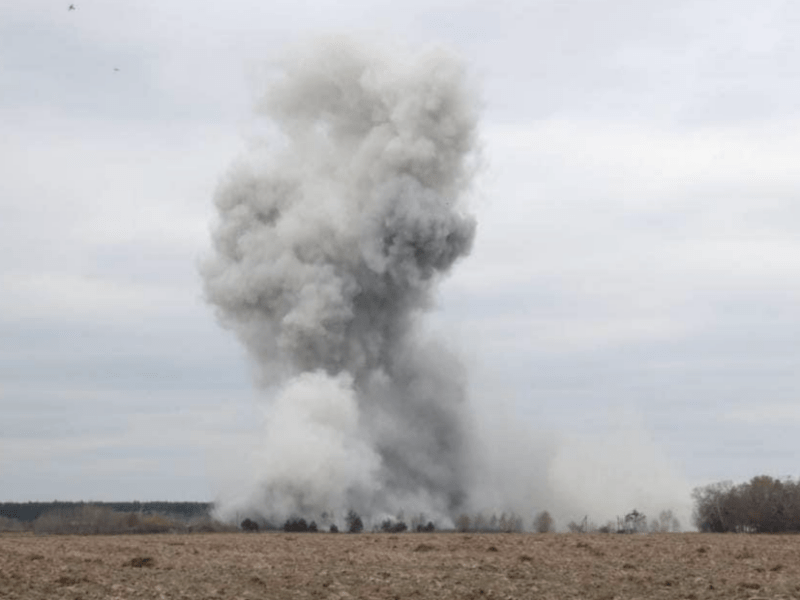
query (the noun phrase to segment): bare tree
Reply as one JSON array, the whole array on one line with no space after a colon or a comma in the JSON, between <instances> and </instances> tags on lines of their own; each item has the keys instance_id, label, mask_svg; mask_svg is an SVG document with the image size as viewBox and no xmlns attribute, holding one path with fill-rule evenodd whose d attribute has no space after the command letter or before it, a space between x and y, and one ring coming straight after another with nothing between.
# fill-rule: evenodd
<instances>
[{"instance_id":1,"label":"bare tree","mask_svg":"<svg viewBox=\"0 0 800 600\"><path fill-rule=\"evenodd\" d=\"M701 532L718 532L735 531L736 514L738 510L736 506L737 500L732 481L725 481L693 489L692 496L695 503L693 517L694 523Z\"/></svg>"},{"instance_id":2,"label":"bare tree","mask_svg":"<svg viewBox=\"0 0 800 600\"><path fill-rule=\"evenodd\" d=\"M536 533L548 533L554 531L554 520L548 511L544 510L537 514L533 522L533 528Z\"/></svg>"},{"instance_id":3,"label":"bare tree","mask_svg":"<svg viewBox=\"0 0 800 600\"><path fill-rule=\"evenodd\" d=\"M658 519L652 518L650 525L650 531L654 533L658 533L679 532L681 529L679 520L673 514L672 510L664 510L659 513Z\"/></svg>"},{"instance_id":4,"label":"bare tree","mask_svg":"<svg viewBox=\"0 0 800 600\"><path fill-rule=\"evenodd\" d=\"M634 533L645 532L647 529L647 519L645 514L641 513L635 509L627 514L624 519L623 526L623 531L626 533Z\"/></svg>"},{"instance_id":5,"label":"bare tree","mask_svg":"<svg viewBox=\"0 0 800 600\"><path fill-rule=\"evenodd\" d=\"M571 521L567 526L568 530L573 533L587 533L589 530L589 526L588 515L579 523L575 521Z\"/></svg>"}]
</instances>

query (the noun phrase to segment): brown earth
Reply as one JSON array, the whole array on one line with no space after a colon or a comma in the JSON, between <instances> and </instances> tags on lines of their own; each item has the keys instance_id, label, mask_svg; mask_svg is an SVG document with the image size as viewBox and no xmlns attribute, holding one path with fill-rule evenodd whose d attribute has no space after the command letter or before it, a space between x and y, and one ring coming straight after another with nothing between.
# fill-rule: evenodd
<instances>
[{"instance_id":1,"label":"brown earth","mask_svg":"<svg viewBox=\"0 0 800 600\"><path fill-rule=\"evenodd\" d=\"M800 537L721 534L582 535L578 534L335 534L210 534L99 536L37 536L30 534L0 534L0 599L61 598L73 600L139 598L264 598L487 599L491 598L592 599L662 598L667 599L739 598L743 599L800 598Z\"/></svg>"}]
</instances>

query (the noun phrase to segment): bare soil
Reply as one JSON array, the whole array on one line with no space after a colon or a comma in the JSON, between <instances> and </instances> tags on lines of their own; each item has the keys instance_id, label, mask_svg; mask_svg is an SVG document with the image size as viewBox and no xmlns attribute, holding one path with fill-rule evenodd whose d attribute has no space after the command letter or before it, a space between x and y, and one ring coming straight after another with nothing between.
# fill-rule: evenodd
<instances>
[{"instance_id":1,"label":"bare soil","mask_svg":"<svg viewBox=\"0 0 800 600\"><path fill-rule=\"evenodd\" d=\"M508 598L568 599L611 599L800 598L800 536L780 536L680 534L625 535L404 533L400 534L179 534L104 536L40 536L14 533L0 535L0 599L57 598L78 599L248 598L493 599Z\"/></svg>"}]
</instances>

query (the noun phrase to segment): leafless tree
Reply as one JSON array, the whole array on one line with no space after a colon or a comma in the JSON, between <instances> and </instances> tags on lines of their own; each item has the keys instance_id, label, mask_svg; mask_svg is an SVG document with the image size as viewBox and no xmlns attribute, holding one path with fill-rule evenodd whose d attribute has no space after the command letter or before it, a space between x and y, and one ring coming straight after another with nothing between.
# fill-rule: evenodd
<instances>
[{"instance_id":1,"label":"leafless tree","mask_svg":"<svg viewBox=\"0 0 800 600\"><path fill-rule=\"evenodd\" d=\"M536 533L548 533L554 531L554 520L548 511L544 510L537 514L533 522L533 528Z\"/></svg>"}]
</instances>

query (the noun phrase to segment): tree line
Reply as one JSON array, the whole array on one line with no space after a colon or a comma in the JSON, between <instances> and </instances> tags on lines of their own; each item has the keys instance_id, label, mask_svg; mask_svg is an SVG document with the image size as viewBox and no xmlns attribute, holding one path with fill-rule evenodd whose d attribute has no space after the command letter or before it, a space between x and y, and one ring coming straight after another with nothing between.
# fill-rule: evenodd
<instances>
[{"instance_id":1,"label":"tree line","mask_svg":"<svg viewBox=\"0 0 800 600\"><path fill-rule=\"evenodd\" d=\"M729 481L716 483L695 489L692 494L695 503L693 517L695 526L702 532L777 533L800 532L800 481L780 480L764 475L759 475L747 482L736 485Z\"/></svg>"},{"instance_id":2,"label":"tree line","mask_svg":"<svg viewBox=\"0 0 800 600\"><path fill-rule=\"evenodd\" d=\"M224 530L223 524L212 523L209 514L212 504L199 502L55 502L0 503L0 529L26 528L37 522L41 530L83 528L122 531L134 530L142 532L157 529ZM694 502L693 523L700 532L779 533L800 531L800 481L781 480L760 474L747 482L736 485L728 480L693 489L692 496ZM599 526L585 519L567 524L567 531L582 533L606 533L673 532L680 531L680 524L670 511L664 511L655 518L648 520L645 515L635 510L616 521ZM454 530L464 532L519 532L527 530L521 517L512 513L488 516L480 513L473 515L462 514L455 518ZM280 529L287 531L318 531L317 522L292 517L281 527L264 522L258 524L248 519L237 525L245 530ZM386 520L375 526L375 530L396 533L407 531L433 531L436 527L421 516L412 519L410 528L401 517ZM542 511L534 517L531 530L542 534L556 530L555 519L546 511ZM363 530L364 524L360 516L351 510L345 519L347 532L357 533ZM325 527L332 532L339 530L329 522Z\"/></svg>"},{"instance_id":3,"label":"tree line","mask_svg":"<svg viewBox=\"0 0 800 600\"><path fill-rule=\"evenodd\" d=\"M116 512L151 514L158 514L187 519L201 517L209 514L213 504L205 502L138 501L116 502L50 501L52 502L6 502L0 503L0 516L25 523L31 523L44 514L59 511L81 510L86 506L106 508Z\"/></svg>"}]
</instances>

